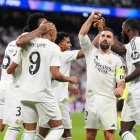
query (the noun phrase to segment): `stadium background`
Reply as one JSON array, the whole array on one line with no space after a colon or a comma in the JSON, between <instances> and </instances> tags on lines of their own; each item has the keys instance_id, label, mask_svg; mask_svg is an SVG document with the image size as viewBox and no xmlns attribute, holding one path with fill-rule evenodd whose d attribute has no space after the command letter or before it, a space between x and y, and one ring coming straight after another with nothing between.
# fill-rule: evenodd
<instances>
[{"instance_id":1,"label":"stadium background","mask_svg":"<svg viewBox=\"0 0 140 140\"><path fill-rule=\"evenodd\" d=\"M105 18L107 27L111 27L113 29L118 40L121 40L121 26L123 22L126 18L131 17L140 18L140 0L48 0L50 1L42 0L0 0L0 57L0 66L2 63L3 57L7 44L11 41L17 38L22 32L23 27L26 25L27 17L31 14L35 12L43 12L48 20L52 21L56 26L58 31L64 31L69 33L71 39L72 45L72 49L80 49L78 38L78 33L82 25L91 11L95 8L99 8L99 10L103 11L103 15ZM78 98L76 98L71 95L70 94L69 103L71 109L73 121L73 140L84 140L85 135L84 126L84 113L80 113L84 111L85 96L86 78L86 74L85 59L81 59L77 61L74 61L72 64L71 74L76 75L80 78L79 88L80 90L80 94ZM76 8L80 10L79 11L72 9L68 9L68 11L63 11L56 8L50 10L46 5L51 3L43 3L45 2L51 2L56 5L77 6L81 6L81 8ZM99 32L93 28L89 34L91 39ZM27 6L29 1L32 1L32 5L43 2L40 6L29 7ZM118 14L111 14L116 10L126 10L128 11L123 11ZM97 140L102 140L103 134L99 132ZM140 134L138 134L140 129L138 126L136 134L140 140ZM109 9L111 12L108 14L103 8ZM118 134L116 133L117 140L119 140ZM83 13L81 9L85 10ZM46 8L42 5L45 4ZM72 113L76 111L78 113ZM3 136L1 136L0 139L1 140Z\"/></svg>"}]
</instances>

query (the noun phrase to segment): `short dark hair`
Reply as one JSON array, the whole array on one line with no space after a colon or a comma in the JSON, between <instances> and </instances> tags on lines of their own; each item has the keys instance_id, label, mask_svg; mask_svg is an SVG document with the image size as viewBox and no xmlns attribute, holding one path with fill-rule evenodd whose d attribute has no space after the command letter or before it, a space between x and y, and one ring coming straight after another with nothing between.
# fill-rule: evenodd
<instances>
[{"instance_id":1,"label":"short dark hair","mask_svg":"<svg viewBox=\"0 0 140 140\"><path fill-rule=\"evenodd\" d=\"M112 32L113 36L114 35L114 31L110 28L109 27L105 27L102 31L108 31Z\"/></svg>"},{"instance_id":2,"label":"short dark hair","mask_svg":"<svg viewBox=\"0 0 140 140\"><path fill-rule=\"evenodd\" d=\"M29 27L27 25L23 28L23 32L30 32Z\"/></svg>"},{"instance_id":3,"label":"short dark hair","mask_svg":"<svg viewBox=\"0 0 140 140\"><path fill-rule=\"evenodd\" d=\"M42 13L32 13L34 14L30 15L27 21L27 25L30 31L31 31L35 30L38 26L38 23L39 19L45 18L45 15Z\"/></svg>"},{"instance_id":4,"label":"short dark hair","mask_svg":"<svg viewBox=\"0 0 140 140\"><path fill-rule=\"evenodd\" d=\"M55 42L57 45L66 37L69 37L69 34L65 32L58 32L57 34L57 38Z\"/></svg>"},{"instance_id":5,"label":"short dark hair","mask_svg":"<svg viewBox=\"0 0 140 140\"><path fill-rule=\"evenodd\" d=\"M138 19L133 18L129 18L127 19L123 22L133 30L140 30L140 21L136 20Z\"/></svg>"}]
</instances>

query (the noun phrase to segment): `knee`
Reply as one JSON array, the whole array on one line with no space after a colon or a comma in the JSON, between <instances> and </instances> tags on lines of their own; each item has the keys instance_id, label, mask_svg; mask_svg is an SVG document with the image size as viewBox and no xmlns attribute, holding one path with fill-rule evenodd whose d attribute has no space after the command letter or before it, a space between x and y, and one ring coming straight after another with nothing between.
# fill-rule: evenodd
<instances>
[{"instance_id":1,"label":"knee","mask_svg":"<svg viewBox=\"0 0 140 140\"><path fill-rule=\"evenodd\" d=\"M94 133L87 132L86 136L86 140L95 140L96 136L96 134Z\"/></svg>"},{"instance_id":2,"label":"knee","mask_svg":"<svg viewBox=\"0 0 140 140\"><path fill-rule=\"evenodd\" d=\"M1 126L0 124L0 131L1 133L4 129L4 126L6 126L2 124Z\"/></svg>"}]
</instances>

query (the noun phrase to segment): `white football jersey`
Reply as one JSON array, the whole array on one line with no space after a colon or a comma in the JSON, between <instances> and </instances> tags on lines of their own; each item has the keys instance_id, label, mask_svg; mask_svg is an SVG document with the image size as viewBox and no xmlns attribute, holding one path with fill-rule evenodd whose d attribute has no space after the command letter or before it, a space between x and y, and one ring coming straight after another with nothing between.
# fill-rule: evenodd
<instances>
[{"instance_id":1,"label":"white football jersey","mask_svg":"<svg viewBox=\"0 0 140 140\"><path fill-rule=\"evenodd\" d=\"M140 62L140 37L133 37L135 38L131 39L131 41L127 44L125 46L127 50L126 54L127 70L127 75L131 74L135 69L134 63L138 62L139 60ZM135 88L139 87L140 89L140 76L139 76L133 80L129 82L128 83L129 87L133 87Z\"/></svg>"},{"instance_id":2,"label":"white football jersey","mask_svg":"<svg viewBox=\"0 0 140 140\"><path fill-rule=\"evenodd\" d=\"M54 95L52 92L51 81L51 77L50 66L60 66L60 48L54 43L46 39L38 38L36 38L32 40L27 44L24 49L21 50L22 56L22 67L21 86L21 90L23 91L21 95L21 100L25 100L42 102L46 102L47 100L48 99L53 97L54 99Z\"/></svg>"},{"instance_id":3,"label":"white football jersey","mask_svg":"<svg viewBox=\"0 0 140 140\"><path fill-rule=\"evenodd\" d=\"M86 96L90 96L92 94L99 94L110 97L115 99L114 92L114 91L116 87L116 83L122 80L124 80L124 71L125 66L124 63L120 57L116 54L112 52L109 53L105 55L100 54L98 49L93 46L88 36L86 34L85 36L79 35L80 44L84 52L86 60L87 68L87 83Z\"/></svg>"},{"instance_id":4,"label":"white football jersey","mask_svg":"<svg viewBox=\"0 0 140 140\"><path fill-rule=\"evenodd\" d=\"M72 50L74 51L69 51L61 52L61 57L60 61L61 65L59 70L61 71L59 72L66 76L69 76L70 74L71 62L74 60L76 60L78 52L80 51L76 50ZM68 82L59 82L55 80L54 82L53 80L52 86L54 90L55 95L58 102L60 102L64 100L64 99L68 99Z\"/></svg>"},{"instance_id":5,"label":"white football jersey","mask_svg":"<svg viewBox=\"0 0 140 140\"><path fill-rule=\"evenodd\" d=\"M15 56L18 55L19 48L17 46L15 41L13 41L9 43L5 51L5 53L2 65L1 79L0 84L0 89L5 90L10 86L8 85L14 84L14 86L17 82L19 78L18 76L19 72L19 70L17 70L18 72L14 76L10 74L7 74L7 69L10 64Z\"/></svg>"}]
</instances>

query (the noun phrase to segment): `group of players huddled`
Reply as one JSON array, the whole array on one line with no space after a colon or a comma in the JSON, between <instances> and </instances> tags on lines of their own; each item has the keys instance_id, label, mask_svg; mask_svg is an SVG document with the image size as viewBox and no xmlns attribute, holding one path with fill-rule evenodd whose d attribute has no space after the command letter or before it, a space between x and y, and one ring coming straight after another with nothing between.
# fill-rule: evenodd
<instances>
[{"instance_id":1,"label":"group of players huddled","mask_svg":"<svg viewBox=\"0 0 140 140\"><path fill-rule=\"evenodd\" d=\"M125 20L122 26L122 34L123 44L116 39L112 29L105 27L105 20L100 12L101 11L93 11L82 26L79 32L79 40L82 50L71 50L71 44L69 34L62 32L57 32L56 26L50 21L48 21L42 13L35 13L29 16L27 20L27 25L24 29L22 34L15 40L9 43L5 51L5 55L3 60L0 87L0 131L2 132L6 123L8 126L4 139L5 140L16 140L17 137L22 126L25 128L21 140L72 140L72 136L71 132L72 126L72 121L70 117L70 111L67 100L69 92L77 97L79 93L78 86L79 79L75 76L70 76L71 61L85 57L86 61L87 82L86 89L85 120L86 136L86 140L95 140L97 132L101 124L104 132L104 136L106 140L115 140L115 129L117 129L117 107L116 105L117 99L121 97L125 88L126 83L128 83L128 94L125 101L121 116L121 126L120 135L123 140L136 140L135 136L132 134L132 130L135 124L140 124L140 53L140 36L139 38L140 22L136 19L131 18ZM88 35L87 35L91 27L92 26L99 29L99 34L91 41ZM74 85L69 87L69 83Z\"/></svg>"}]
</instances>

